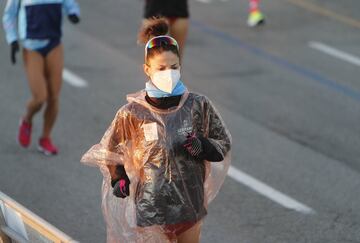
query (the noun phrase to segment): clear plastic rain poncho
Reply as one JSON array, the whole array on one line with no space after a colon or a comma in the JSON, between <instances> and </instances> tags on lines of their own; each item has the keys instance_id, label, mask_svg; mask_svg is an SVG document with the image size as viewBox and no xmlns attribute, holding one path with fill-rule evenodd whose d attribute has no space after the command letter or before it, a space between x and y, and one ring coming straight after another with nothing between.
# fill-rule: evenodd
<instances>
[{"instance_id":1,"label":"clear plastic rain poncho","mask_svg":"<svg viewBox=\"0 0 360 243\"><path fill-rule=\"evenodd\" d=\"M224 181L230 162L231 137L220 115L206 97L186 91L183 95L178 106L165 110L161 110L150 105L145 98L145 90L127 96L128 103L119 110L110 126L99 143L95 145L83 155L81 162L99 167L104 177L102 188L102 208L107 227L107 242L142 242L146 243L175 242L173 237L177 226L181 227L182 223L197 222L201 223L207 212L208 204L213 200ZM207 138L223 156L224 160L220 162L199 161L194 158L185 150L183 145L189 132L194 132ZM124 199L115 197L112 192L110 172L108 166L123 165L130 180L130 195Z\"/></svg>"}]
</instances>

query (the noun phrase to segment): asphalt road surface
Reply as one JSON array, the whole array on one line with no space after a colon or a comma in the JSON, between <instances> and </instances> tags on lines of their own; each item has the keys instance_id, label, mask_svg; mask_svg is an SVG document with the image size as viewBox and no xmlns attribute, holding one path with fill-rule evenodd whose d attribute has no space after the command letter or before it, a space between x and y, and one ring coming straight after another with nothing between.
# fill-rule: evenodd
<instances>
[{"instance_id":1,"label":"asphalt road surface","mask_svg":"<svg viewBox=\"0 0 360 243\"><path fill-rule=\"evenodd\" d=\"M314 242L333 243L360 242L360 13L360 2L356 0L278 0L264 1L262 7L267 17L267 25L261 28L251 29L246 26L247 0L225 0L199 1L191 0L191 26L182 69L184 81L191 90L205 94L211 98L223 116L233 136L233 156L231 172L217 198L211 205L202 231L202 242L251 243ZM36 117L32 145L28 150L20 149L15 140L19 117L23 114L29 91L21 62L14 66L10 64L9 49L5 42L4 33L0 31L0 110L0 190L79 241L93 243L105 242L105 228L100 207L101 173L96 169L80 164L81 155L93 144L97 143L119 107L125 103L125 95L144 87L145 78L142 72L143 47L136 45L136 34L141 22L143 1L117 0L80 0L83 21L76 27L66 22L64 26L65 68L85 80L86 86L75 86L70 77L63 83L60 113L53 136L60 150L59 156L48 158L37 152L36 142L41 130L41 113Z\"/></svg>"}]
</instances>

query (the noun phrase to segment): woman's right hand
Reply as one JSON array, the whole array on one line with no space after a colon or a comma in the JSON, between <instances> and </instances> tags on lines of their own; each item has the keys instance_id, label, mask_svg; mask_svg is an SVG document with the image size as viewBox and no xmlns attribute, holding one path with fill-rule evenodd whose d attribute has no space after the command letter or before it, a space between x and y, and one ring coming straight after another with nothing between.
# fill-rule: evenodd
<instances>
[{"instance_id":1,"label":"woman's right hand","mask_svg":"<svg viewBox=\"0 0 360 243\"><path fill-rule=\"evenodd\" d=\"M13 41L11 44L11 60L12 64L15 64L16 62L16 54L19 50L19 45L18 41Z\"/></svg>"},{"instance_id":2,"label":"woman's right hand","mask_svg":"<svg viewBox=\"0 0 360 243\"><path fill-rule=\"evenodd\" d=\"M120 198L124 198L130 195L130 181L126 173L124 166L120 165L118 165L116 169L116 173L117 175L116 179L112 179L111 182L111 184L113 188L113 195Z\"/></svg>"}]
</instances>

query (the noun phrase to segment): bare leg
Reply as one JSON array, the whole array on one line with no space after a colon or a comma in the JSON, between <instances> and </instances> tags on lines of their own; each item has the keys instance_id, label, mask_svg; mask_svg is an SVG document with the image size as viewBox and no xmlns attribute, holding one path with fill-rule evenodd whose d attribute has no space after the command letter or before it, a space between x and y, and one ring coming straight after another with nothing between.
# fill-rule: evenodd
<instances>
[{"instance_id":1,"label":"bare leg","mask_svg":"<svg viewBox=\"0 0 360 243\"><path fill-rule=\"evenodd\" d=\"M47 99L47 90L45 77L44 73L45 67L44 68L45 63L42 55L35 51L24 49L23 52L23 56L26 73L32 95L31 99L28 101L27 106L26 115L25 113L24 119L26 122L31 123L33 117L41 108L43 104Z\"/></svg>"},{"instance_id":2,"label":"bare leg","mask_svg":"<svg viewBox=\"0 0 360 243\"><path fill-rule=\"evenodd\" d=\"M201 221L195 225L191 228L178 236L178 243L199 243L200 241L200 235L201 231L202 221Z\"/></svg>"},{"instance_id":3,"label":"bare leg","mask_svg":"<svg viewBox=\"0 0 360 243\"><path fill-rule=\"evenodd\" d=\"M180 57L182 57L182 53L183 54L186 41L188 32L189 24L189 19L187 18L177 18L175 21L170 23L170 35L178 41L180 52Z\"/></svg>"},{"instance_id":4,"label":"bare leg","mask_svg":"<svg viewBox=\"0 0 360 243\"><path fill-rule=\"evenodd\" d=\"M63 47L61 43L60 45L54 48L46 57L45 62L45 66L47 81L47 89L48 93L47 104L44 115L44 121L43 132L42 137L44 138L49 137L52 129L55 123L57 117L59 106L59 98L62 82L62 75L64 58L63 55Z\"/></svg>"}]
</instances>

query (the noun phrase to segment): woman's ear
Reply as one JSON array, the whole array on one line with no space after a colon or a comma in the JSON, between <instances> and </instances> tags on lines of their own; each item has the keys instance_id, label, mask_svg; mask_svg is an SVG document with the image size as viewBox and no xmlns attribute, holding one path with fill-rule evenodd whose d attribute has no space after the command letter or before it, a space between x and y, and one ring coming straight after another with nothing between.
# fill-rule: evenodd
<instances>
[{"instance_id":1,"label":"woman's ear","mask_svg":"<svg viewBox=\"0 0 360 243\"><path fill-rule=\"evenodd\" d=\"M144 72L146 75L146 76L150 78L151 74L150 76L150 68L147 64L143 64L143 68Z\"/></svg>"}]
</instances>

